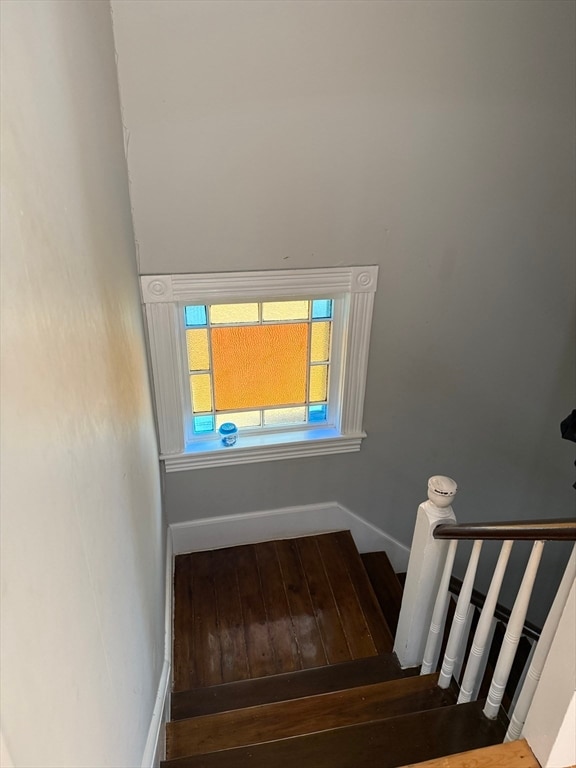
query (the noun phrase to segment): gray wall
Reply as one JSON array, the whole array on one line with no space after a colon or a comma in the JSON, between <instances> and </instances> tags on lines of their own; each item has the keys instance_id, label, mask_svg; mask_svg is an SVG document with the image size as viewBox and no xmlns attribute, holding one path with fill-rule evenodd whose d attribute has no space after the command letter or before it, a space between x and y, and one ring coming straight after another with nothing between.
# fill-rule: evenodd
<instances>
[{"instance_id":1,"label":"gray wall","mask_svg":"<svg viewBox=\"0 0 576 768\"><path fill-rule=\"evenodd\" d=\"M560 440L558 422L574 407L574 2L345 2L112 2L124 117L130 136L128 159L141 273L212 271L376 263L380 265L365 413L366 440L359 454L178 473L167 476L167 508L170 522L335 499L409 544L417 503L425 496L426 479L433 473L451 474L462 487L455 511L462 520L568 515L574 504L572 446Z\"/></svg>"},{"instance_id":2,"label":"gray wall","mask_svg":"<svg viewBox=\"0 0 576 768\"><path fill-rule=\"evenodd\" d=\"M2 80L1 441L1 549L2 613L1 654L2 765L9 765L6 747L15 766L66 768L140 767L164 660L164 548L157 450L147 372L109 6L99 1L68 2L2 2Z\"/></svg>"}]
</instances>

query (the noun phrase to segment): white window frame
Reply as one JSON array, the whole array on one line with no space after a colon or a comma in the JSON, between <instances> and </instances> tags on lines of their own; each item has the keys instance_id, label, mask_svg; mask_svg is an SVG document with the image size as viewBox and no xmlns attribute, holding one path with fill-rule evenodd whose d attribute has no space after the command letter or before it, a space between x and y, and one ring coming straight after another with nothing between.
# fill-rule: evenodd
<instances>
[{"instance_id":1,"label":"white window frame","mask_svg":"<svg viewBox=\"0 0 576 768\"><path fill-rule=\"evenodd\" d=\"M150 275L140 277L148 333L161 454L167 472L237 464L358 451L366 434L362 428L362 421L372 314L378 274L378 266L330 268L200 274ZM187 443L187 424L190 418L188 366L183 339L185 333L182 308L186 304L207 304L306 299L331 298L339 304L333 342L335 357L331 374L338 386L331 386L329 408L339 416L330 425L305 425L301 428L239 435L236 445L225 448L217 434Z\"/></svg>"}]
</instances>

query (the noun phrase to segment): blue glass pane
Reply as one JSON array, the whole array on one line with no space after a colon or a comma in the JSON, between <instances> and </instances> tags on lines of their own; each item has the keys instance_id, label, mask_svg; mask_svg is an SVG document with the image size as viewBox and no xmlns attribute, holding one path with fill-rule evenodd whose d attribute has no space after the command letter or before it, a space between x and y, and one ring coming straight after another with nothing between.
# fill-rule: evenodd
<instances>
[{"instance_id":1,"label":"blue glass pane","mask_svg":"<svg viewBox=\"0 0 576 768\"><path fill-rule=\"evenodd\" d=\"M194 431L197 433L206 433L214 431L214 415L209 415L207 416L200 416L194 417L193 421L194 425Z\"/></svg>"},{"instance_id":2,"label":"blue glass pane","mask_svg":"<svg viewBox=\"0 0 576 768\"><path fill-rule=\"evenodd\" d=\"M326 421L327 415L327 404L321 405L313 405L309 406L309 422L315 422Z\"/></svg>"},{"instance_id":3,"label":"blue glass pane","mask_svg":"<svg viewBox=\"0 0 576 768\"><path fill-rule=\"evenodd\" d=\"M206 306L202 305L185 306L185 318L186 326L188 327L207 326L207 319Z\"/></svg>"},{"instance_id":4,"label":"blue glass pane","mask_svg":"<svg viewBox=\"0 0 576 768\"><path fill-rule=\"evenodd\" d=\"M312 303L312 319L330 319L332 316L332 300L328 299L329 300L314 300Z\"/></svg>"}]
</instances>

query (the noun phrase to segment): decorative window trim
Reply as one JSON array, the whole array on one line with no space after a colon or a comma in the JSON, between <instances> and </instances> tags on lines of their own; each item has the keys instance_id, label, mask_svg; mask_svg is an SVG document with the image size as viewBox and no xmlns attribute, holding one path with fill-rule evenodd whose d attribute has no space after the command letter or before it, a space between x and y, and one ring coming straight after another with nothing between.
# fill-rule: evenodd
<instances>
[{"instance_id":1,"label":"decorative window trim","mask_svg":"<svg viewBox=\"0 0 576 768\"><path fill-rule=\"evenodd\" d=\"M227 273L162 275L141 276L141 288L147 322L161 454L168 472L227 465L357 451L366 435L362 428L362 420L372 314L378 274L378 266L328 268ZM251 299L266 300L312 298L346 298L347 310L343 332L343 356L340 373L341 377L340 422L338 428L306 428L267 435L248 435L231 447L223 447L218 439L192 449L185 442L186 397L189 397L182 372L187 365L182 352L181 335L181 306L185 303L220 303L246 301Z\"/></svg>"}]
</instances>

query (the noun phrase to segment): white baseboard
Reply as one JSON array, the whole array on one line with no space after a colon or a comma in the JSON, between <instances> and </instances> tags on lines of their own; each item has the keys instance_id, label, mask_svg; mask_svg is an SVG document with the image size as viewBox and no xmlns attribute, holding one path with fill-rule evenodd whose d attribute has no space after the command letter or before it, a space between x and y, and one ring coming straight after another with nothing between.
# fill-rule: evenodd
<instances>
[{"instance_id":1,"label":"white baseboard","mask_svg":"<svg viewBox=\"0 0 576 768\"><path fill-rule=\"evenodd\" d=\"M341 530L350 530L359 552L386 550L396 572L407 570L410 549L366 520L336 502L317 504L195 520L170 525L175 555L196 551L215 549L282 538L289 538Z\"/></svg>"},{"instance_id":2,"label":"white baseboard","mask_svg":"<svg viewBox=\"0 0 576 768\"><path fill-rule=\"evenodd\" d=\"M171 669L173 601L173 582L174 552L172 534L169 526L167 533L166 546L165 608L165 623L164 660L142 761L141 768L159 768L161 760L165 759L165 724L169 718L170 706L170 691Z\"/></svg>"},{"instance_id":3,"label":"white baseboard","mask_svg":"<svg viewBox=\"0 0 576 768\"><path fill-rule=\"evenodd\" d=\"M167 695L169 687L171 667L170 662L164 661L162 672L155 702L144 753L141 764L141 768L158 768L160 762L164 757L164 726L166 721L167 699Z\"/></svg>"}]
</instances>

